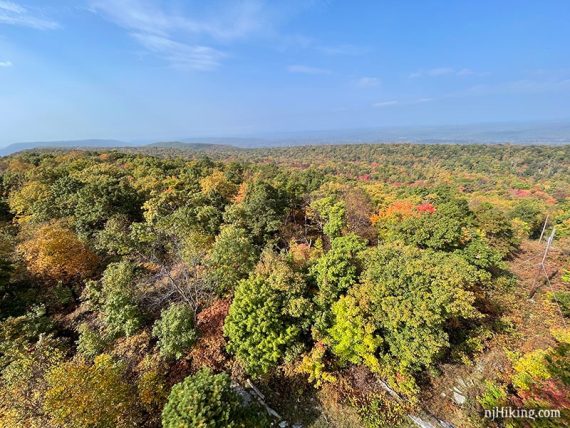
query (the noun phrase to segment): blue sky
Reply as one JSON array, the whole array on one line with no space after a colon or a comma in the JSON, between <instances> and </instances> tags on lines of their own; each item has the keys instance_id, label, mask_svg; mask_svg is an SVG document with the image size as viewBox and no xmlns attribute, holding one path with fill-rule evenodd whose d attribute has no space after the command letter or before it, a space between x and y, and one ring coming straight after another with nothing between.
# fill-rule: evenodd
<instances>
[{"instance_id":1,"label":"blue sky","mask_svg":"<svg viewBox=\"0 0 570 428\"><path fill-rule=\"evenodd\" d=\"M438 125L489 122L564 119L570 117L570 0L531 0L419 0L335 1L331 0L245 1L77 0L0 0L0 144L25 141L97 138L164 140L184 137L242 135L271 132L416 125Z\"/></svg>"}]
</instances>

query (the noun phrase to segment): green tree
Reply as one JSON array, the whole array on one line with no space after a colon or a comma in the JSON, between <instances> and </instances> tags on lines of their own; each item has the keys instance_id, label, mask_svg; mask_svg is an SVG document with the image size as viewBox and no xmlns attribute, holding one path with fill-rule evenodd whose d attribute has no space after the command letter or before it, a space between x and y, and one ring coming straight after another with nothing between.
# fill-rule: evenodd
<instances>
[{"instance_id":1,"label":"green tree","mask_svg":"<svg viewBox=\"0 0 570 428\"><path fill-rule=\"evenodd\" d=\"M363 275L363 284L351 292L351 299L345 299L336 304L333 310L336 319L330 331L334 351L339 351L342 358L353 361L362 359L370 365L370 350L383 341L383 349L379 357L380 365L394 372L411 373L432 365L449 345L447 327L452 320L478 317L478 312L473 305L475 298L472 290L476 282L476 269L458 255L419 249L407 246L381 246L369 251L366 257L368 263ZM346 347L350 345L349 339L343 331L354 331L355 337L362 337L354 344L362 347L364 354L355 347L352 351ZM362 326L351 326L357 319L362 319ZM371 341L370 334L380 337L377 342ZM374 334L371 325L375 327Z\"/></svg>"},{"instance_id":2,"label":"green tree","mask_svg":"<svg viewBox=\"0 0 570 428\"><path fill-rule=\"evenodd\" d=\"M364 288L369 288L371 293L372 314L385 333L384 338L394 362L401 368L428 366L434 361L443 349L449 346L446 324L453 319L478 317L478 311L473 307L474 295L472 291L477 277L475 268L471 267L464 259L455 255L402 247L397 249L381 247L371 252L368 265L363 277Z\"/></svg>"},{"instance_id":3,"label":"green tree","mask_svg":"<svg viewBox=\"0 0 570 428\"><path fill-rule=\"evenodd\" d=\"M74 216L77 230L82 235L91 236L95 231L103 228L107 220L114 215L123 214L134 220L141 219L141 209L142 201L140 196L132 187L125 178L104 174L94 174L88 181L74 196Z\"/></svg>"},{"instance_id":4,"label":"green tree","mask_svg":"<svg viewBox=\"0 0 570 428\"><path fill-rule=\"evenodd\" d=\"M241 281L236 288L234 298L224 325L224 332L229 340L227 349L243 363L247 371L253 375L263 375L278 364L288 353L296 348L302 328L302 323L310 302L303 297L304 285L303 277L296 273L279 257L265 254L255 272L247 279Z\"/></svg>"},{"instance_id":5,"label":"green tree","mask_svg":"<svg viewBox=\"0 0 570 428\"><path fill-rule=\"evenodd\" d=\"M36 342L41 335L51 333L54 329L54 324L46 314L46 308L42 305L37 305L29 308L29 310L20 316L10 316L0 322L0 368L2 365L1 359L8 361L13 350L28 346L32 343Z\"/></svg>"},{"instance_id":6,"label":"green tree","mask_svg":"<svg viewBox=\"0 0 570 428\"><path fill-rule=\"evenodd\" d=\"M379 222L381 237L386 241L400 240L409 245L414 245L420 248L428 248L436 250L449 251L461 247L464 230L472 223L472 214L465 200L461 199L452 199L435 205L430 211L421 211L422 205L415 207L413 215L406 216L399 221L389 223Z\"/></svg>"},{"instance_id":7,"label":"green tree","mask_svg":"<svg viewBox=\"0 0 570 428\"><path fill-rule=\"evenodd\" d=\"M341 295L346 293L353 285L357 283L361 268L358 256L366 247L365 241L353 234L347 236L334 238L331 242L331 246L330 250L318 259L314 265L310 267L310 272L315 278L318 287L318 291L315 297L315 301L320 311L319 319L317 322L317 328L323 329L329 326L331 305L338 300Z\"/></svg>"},{"instance_id":8,"label":"green tree","mask_svg":"<svg viewBox=\"0 0 570 428\"><path fill-rule=\"evenodd\" d=\"M157 345L160 351L160 354L167 358L179 359L189 350L196 340L197 335L194 326L194 313L186 304L173 304L162 311L160 319L155 322L152 331L154 336L158 338Z\"/></svg>"},{"instance_id":9,"label":"green tree","mask_svg":"<svg viewBox=\"0 0 570 428\"><path fill-rule=\"evenodd\" d=\"M121 262L108 265L103 275L100 301L102 306L102 311L107 328L112 335L124 335L129 336L135 333L142 324L142 318L141 313L136 301L136 297L134 286L136 276L135 271L135 266L128 262Z\"/></svg>"},{"instance_id":10,"label":"green tree","mask_svg":"<svg viewBox=\"0 0 570 428\"><path fill-rule=\"evenodd\" d=\"M225 373L214 374L208 369L202 369L194 375L188 377L173 387L162 413L162 427L167 428L245 428L268 427L269 423L264 415L260 413L255 414L253 409L249 409L245 407L240 396L232 390L230 378Z\"/></svg>"},{"instance_id":11,"label":"green tree","mask_svg":"<svg viewBox=\"0 0 570 428\"><path fill-rule=\"evenodd\" d=\"M257 259L257 251L250 239L245 229L237 227L233 225L223 227L212 248L207 262L210 269L210 276L216 287L216 289L222 292L233 290L241 279L246 278L253 269Z\"/></svg>"},{"instance_id":12,"label":"green tree","mask_svg":"<svg viewBox=\"0 0 570 428\"><path fill-rule=\"evenodd\" d=\"M267 182L259 180L247 185L242 200L232 206L225 212L224 217L225 223L230 223L247 230L254 243L261 247L277 233L283 221L285 210L287 206L286 200L282 192Z\"/></svg>"},{"instance_id":13,"label":"green tree","mask_svg":"<svg viewBox=\"0 0 570 428\"><path fill-rule=\"evenodd\" d=\"M316 200L311 203L309 213L314 212L322 224L323 232L331 239L335 238L341 235L342 231L346 224L345 218L346 210L344 202L338 200L333 196L328 196Z\"/></svg>"},{"instance_id":14,"label":"green tree","mask_svg":"<svg viewBox=\"0 0 570 428\"><path fill-rule=\"evenodd\" d=\"M329 330L329 337L327 341L332 345L332 352L344 363L349 362L353 364L360 364L364 363L373 370L378 370L378 353L381 349L383 343L383 339L377 329L377 324L373 322L370 316L363 308L359 306L359 300L353 296L342 296L332 307L332 312L335 321L333 326Z\"/></svg>"},{"instance_id":15,"label":"green tree","mask_svg":"<svg viewBox=\"0 0 570 428\"><path fill-rule=\"evenodd\" d=\"M21 223L31 222L36 223L49 220L54 213L53 199L48 185L37 181L29 181L16 191L10 193L8 200L11 212L16 215L16 219Z\"/></svg>"},{"instance_id":16,"label":"green tree","mask_svg":"<svg viewBox=\"0 0 570 428\"><path fill-rule=\"evenodd\" d=\"M458 250L458 254L460 254L472 265L490 272L497 272L505 267L501 253L490 246L485 237L474 237L462 250Z\"/></svg>"},{"instance_id":17,"label":"green tree","mask_svg":"<svg viewBox=\"0 0 570 428\"><path fill-rule=\"evenodd\" d=\"M513 207L508 214L511 219L518 219L523 221L528 226L528 237L536 239L540 236L545 219L544 204L535 200L523 200Z\"/></svg>"},{"instance_id":18,"label":"green tree","mask_svg":"<svg viewBox=\"0 0 570 428\"><path fill-rule=\"evenodd\" d=\"M503 258L513 253L518 247L519 243L516 237L511 223L504 213L500 211L492 205L488 203L484 203L475 209L476 221L476 226L484 232L484 235L489 243Z\"/></svg>"},{"instance_id":19,"label":"green tree","mask_svg":"<svg viewBox=\"0 0 570 428\"><path fill-rule=\"evenodd\" d=\"M89 358L93 358L102 353L105 348L109 343L109 338L104 334L97 330L92 328L86 323L81 323L77 329L79 336L77 343L77 352Z\"/></svg>"}]
</instances>

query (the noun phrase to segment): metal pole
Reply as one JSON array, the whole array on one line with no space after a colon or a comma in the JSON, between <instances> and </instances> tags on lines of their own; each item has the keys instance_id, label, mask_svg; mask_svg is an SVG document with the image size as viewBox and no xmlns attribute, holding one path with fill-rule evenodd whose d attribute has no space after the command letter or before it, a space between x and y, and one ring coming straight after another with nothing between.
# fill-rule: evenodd
<instances>
[{"instance_id":1,"label":"metal pole","mask_svg":"<svg viewBox=\"0 0 570 428\"><path fill-rule=\"evenodd\" d=\"M534 296L540 287L540 283L538 283L538 278L543 272L548 282L549 280L545 267L545 264L548 253L551 247L552 243L554 239L556 227L553 227L552 231L547 241L546 247L541 261L538 266L539 269L534 279L531 287L531 291L529 295L529 300L533 300Z\"/></svg>"},{"instance_id":2,"label":"metal pole","mask_svg":"<svg viewBox=\"0 0 570 428\"><path fill-rule=\"evenodd\" d=\"M553 227L552 231L547 241L547 245L541 262L541 265L544 269L544 264L548 253L554 238L556 227Z\"/></svg>"},{"instance_id":3,"label":"metal pole","mask_svg":"<svg viewBox=\"0 0 570 428\"><path fill-rule=\"evenodd\" d=\"M547 215L540 235L539 242L541 242L545 232L549 218L549 215Z\"/></svg>"}]
</instances>

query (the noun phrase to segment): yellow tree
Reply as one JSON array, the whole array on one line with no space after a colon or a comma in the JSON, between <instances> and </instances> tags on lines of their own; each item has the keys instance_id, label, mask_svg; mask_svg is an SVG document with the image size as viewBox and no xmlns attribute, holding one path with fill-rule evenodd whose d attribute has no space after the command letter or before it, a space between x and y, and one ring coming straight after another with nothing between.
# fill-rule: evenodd
<instances>
[{"instance_id":1,"label":"yellow tree","mask_svg":"<svg viewBox=\"0 0 570 428\"><path fill-rule=\"evenodd\" d=\"M205 177L200 180L200 185L203 193L207 195L217 194L225 199L229 199L235 195L238 189L236 185L231 183L222 171L216 170L210 175Z\"/></svg>"},{"instance_id":2,"label":"yellow tree","mask_svg":"<svg viewBox=\"0 0 570 428\"><path fill-rule=\"evenodd\" d=\"M93 272L98 262L98 257L78 238L74 232L57 223L45 225L35 230L29 239L19 245L18 250L27 264L28 270L34 275L57 281L67 282L77 278L86 278Z\"/></svg>"},{"instance_id":3,"label":"yellow tree","mask_svg":"<svg viewBox=\"0 0 570 428\"><path fill-rule=\"evenodd\" d=\"M110 355L102 354L96 358L93 366L82 360L75 360L61 364L51 370L47 375L48 389L45 396L44 409L56 426L67 427L99 427L103 428L120 427L137 427L138 407L136 401L136 393L135 388L127 379L124 365L113 361Z\"/></svg>"},{"instance_id":4,"label":"yellow tree","mask_svg":"<svg viewBox=\"0 0 570 428\"><path fill-rule=\"evenodd\" d=\"M34 221L42 221L49 217L48 212L54 207L50 202L50 190L48 185L37 181L30 181L23 186L18 190L13 192L9 195L8 202L11 210L16 216L17 222L24 223Z\"/></svg>"}]
</instances>

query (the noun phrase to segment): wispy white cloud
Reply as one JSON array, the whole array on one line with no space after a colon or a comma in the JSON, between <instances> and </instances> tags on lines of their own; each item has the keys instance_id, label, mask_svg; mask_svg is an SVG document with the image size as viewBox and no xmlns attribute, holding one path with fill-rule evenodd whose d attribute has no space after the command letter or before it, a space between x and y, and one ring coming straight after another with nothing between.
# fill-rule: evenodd
<instances>
[{"instance_id":1,"label":"wispy white cloud","mask_svg":"<svg viewBox=\"0 0 570 428\"><path fill-rule=\"evenodd\" d=\"M488 76L492 73L483 71L484 72L479 71L475 71L468 68L462 68L456 72L456 75L461 77L466 76L470 76L483 77Z\"/></svg>"},{"instance_id":2,"label":"wispy white cloud","mask_svg":"<svg viewBox=\"0 0 570 428\"><path fill-rule=\"evenodd\" d=\"M14 66L12 65L14 64L10 61L0 61L0 68L6 68Z\"/></svg>"},{"instance_id":3,"label":"wispy white cloud","mask_svg":"<svg viewBox=\"0 0 570 428\"><path fill-rule=\"evenodd\" d=\"M388 101L384 101L378 102L373 104L373 107L377 108L381 108L397 105L400 103L396 100L386 100Z\"/></svg>"},{"instance_id":4,"label":"wispy white cloud","mask_svg":"<svg viewBox=\"0 0 570 428\"><path fill-rule=\"evenodd\" d=\"M290 73L296 73L316 75L324 75L333 73L330 70L321 68L303 65L291 65L287 67L287 69Z\"/></svg>"},{"instance_id":5,"label":"wispy white cloud","mask_svg":"<svg viewBox=\"0 0 570 428\"><path fill-rule=\"evenodd\" d=\"M328 55L343 55L352 56L363 55L367 53L370 49L366 47L350 44L341 44L337 45L328 46L322 45L317 45L316 49L321 52Z\"/></svg>"},{"instance_id":6,"label":"wispy white cloud","mask_svg":"<svg viewBox=\"0 0 570 428\"><path fill-rule=\"evenodd\" d=\"M123 27L140 32L163 35L178 32L196 35L203 35L220 40L229 40L243 37L260 29L263 25L264 2L252 0L224 3L224 7L215 7L215 3L208 4L207 12L196 12L192 19L179 11L173 11L160 6L159 2L150 0L90 0L91 11L100 13L108 19Z\"/></svg>"},{"instance_id":7,"label":"wispy white cloud","mask_svg":"<svg viewBox=\"0 0 570 428\"><path fill-rule=\"evenodd\" d=\"M33 13L18 3L12 1L0 0L0 24L20 26L32 28L40 30L50 30L59 28L59 24L55 21L41 16L39 14Z\"/></svg>"},{"instance_id":8,"label":"wispy white cloud","mask_svg":"<svg viewBox=\"0 0 570 428\"><path fill-rule=\"evenodd\" d=\"M427 103L435 100L432 98L424 97L422 98L415 99L391 100L383 101L375 103L372 106L375 108L381 108L393 106L410 106Z\"/></svg>"},{"instance_id":9,"label":"wispy white cloud","mask_svg":"<svg viewBox=\"0 0 570 428\"><path fill-rule=\"evenodd\" d=\"M409 78L430 77L435 77L447 75L456 73L454 69L449 67L441 67L425 70L419 70L410 74Z\"/></svg>"},{"instance_id":10,"label":"wispy white cloud","mask_svg":"<svg viewBox=\"0 0 570 428\"><path fill-rule=\"evenodd\" d=\"M477 96L496 94L518 94L545 93L570 90L570 78L564 78L560 79L523 79L492 84L482 84L472 86L464 90L449 94L448 97Z\"/></svg>"},{"instance_id":11,"label":"wispy white cloud","mask_svg":"<svg viewBox=\"0 0 570 428\"><path fill-rule=\"evenodd\" d=\"M477 72L467 68L456 69L451 67L440 67L436 68L428 69L426 70L422 69L412 73L408 76L413 79L415 78L428 77L455 76L461 77L472 76L477 76L482 77L490 74L486 72Z\"/></svg>"},{"instance_id":12,"label":"wispy white cloud","mask_svg":"<svg viewBox=\"0 0 570 428\"><path fill-rule=\"evenodd\" d=\"M458 70L456 74L459 76L469 76L477 74L472 70L467 68L463 68L463 69Z\"/></svg>"},{"instance_id":13,"label":"wispy white cloud","mask_svg":"<svg viewBox=\"0 0 570 428\"><path fill-rule=\"evenodd\" d=\"M426 72L428 76L434 77L447 75L455 73L455 71L453 68L445 67L439 67L441 68L436 68L429 70Z\"/></svg>"},{"instance_id":14,"label":"wispy white cloud","mask_svg":"<svg viewBox=\"0 0 570 428\"><path fill-rule=\"evenodd\" d=\"M326 45L307 37L299 35L288 36L278 31L279 24L293 15L313 5L316 0L299 0L288 2L273 2L265 0L210 0L206 2L172 2L156 0L87 0L90 10L127 31L144 49L169 62L172 66L205 70L211 70L220 65L223 59L232 56L228 53L233 42L253 37L262 36L274 41L275 45L285 48L292 46L310 49L324 55L358 55L368 52L367 48L350 44ZM312 74L326 74L327 72L312 70L310 66L306 71L299 70L294 72Z\"/></svg>"},{"instance_id":15,"label":"wispy white cloud","mask_svg":"<svg viewBox=\"0 0 570 428\"><path fill-rule=\"evenodd\" d=\"M2 0L4 1L0 1L0 9L4 10L5 11L14 13L19 14L25 13L26 12L25 8L24 8L18 4L11 1L6 1Z\"/></svg>"},{"instance_id":16,"label":"wispy white cloud","mask_svg":"<svg viewBox=\"0 0 570 428\"><path fill-rule=\"evenodd\" d=\"M344 43L338 44L324 44L317 39L300 34L273 34L275 41L277 47L282 50L293 49L303 49L313 51L319 54L330 56L357 56L364 55L371 51L370 47Z\"/></svg>"},{"instance_id":17,"label":"wispy white cloud","mask_svg":"<svg viewBox=\"0 0 570 428\"><path fill-rule=\"evenodd\" d=\"M380 79L375 77L366 77L366 76L355 80L354 83L357 87L361 88L365 88L376 87L380 84Z\"/></svg>"},{"instance_id":18,"label":"wispy white cloud","mask_svg":"<svg viewBox=\"0 0 570 428\"><path fill-rule=\"evenodd\" d=\"M169 9L152 0L90 0L90 10L128 31L135 40L148 51L166 60L173 66L202 70L211 70L220 65L222 59L230 56L221 50L211 46L213 42L226 43L245 37L262 30L266 22L265 15L265 3L257 0L247 0L239 2L224 2L222 7L216 7L213 2L200 9L194 4L193 17L188 16L179 10Z\"/></svg>"},{"instance_id":19,"label":"wispy white cloud","mask_svg":"<svg viewBox=\"0 0 570 428\"><path fill-rule=\"evenodd\" d=\"M174 41L166 37L159 35L140 33L133 33L132 35L144 48L169 62L172 66L187 69L205 70L204 71L215 69L226 55L222 52L208 46L190 45Z\"/></svg>"}]
</instances>

